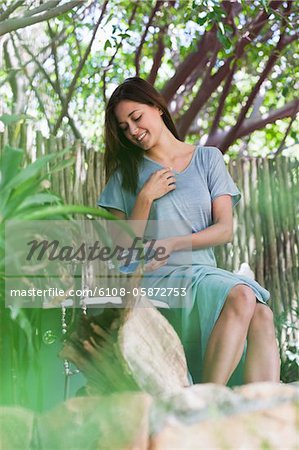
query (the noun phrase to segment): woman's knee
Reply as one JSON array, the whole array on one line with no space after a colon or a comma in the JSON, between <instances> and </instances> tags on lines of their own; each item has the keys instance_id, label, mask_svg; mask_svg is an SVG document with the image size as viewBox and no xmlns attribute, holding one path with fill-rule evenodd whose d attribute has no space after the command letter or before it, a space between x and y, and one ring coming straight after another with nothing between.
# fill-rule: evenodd
<instances>
[{"instance_id":1,"label":"woman's knee","mask_svg":"<svg viewBox=\"0 0 299 450\"><path fill-rule=\"evenodd\" d=\"M250 320L253 316L255 310L256 304L256 299L255 295L253 291L249 286L245 285L235 285L230 291L227 297L226 302L226 310L228 314L233 315L237 315L241 319Z\"/></svg>"},{"instance_id":2,"label":"woman's knee","mask_svg":"<svg viewBox=\"0 0 299 450\"><path fill-rule=\"evenodd\" d=\"M265 332L266 328L268 330L274 331L274 319L272 310L266 305L261 303L257 303L255 309L251 322L252 327L259 327L263 329Z\"/></svg>"}]
</instances>

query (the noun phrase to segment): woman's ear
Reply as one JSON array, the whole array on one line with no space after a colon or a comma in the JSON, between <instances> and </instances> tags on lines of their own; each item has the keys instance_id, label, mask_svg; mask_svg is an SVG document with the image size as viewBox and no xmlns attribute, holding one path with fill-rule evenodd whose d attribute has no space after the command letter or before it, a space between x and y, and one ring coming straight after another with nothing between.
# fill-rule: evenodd
<instances>
[{"instance_id":1,"label":"woman's ear","mask_svg":"<svg viewBox=\"0 0 299 450\"><path fill-rule=\"evenodd\" d=\"M154 108L158 110L159 113L162 117L163 113L163 112L160 107L159 107L155 105L154 104Z\"/></svg>"}]
</instances>

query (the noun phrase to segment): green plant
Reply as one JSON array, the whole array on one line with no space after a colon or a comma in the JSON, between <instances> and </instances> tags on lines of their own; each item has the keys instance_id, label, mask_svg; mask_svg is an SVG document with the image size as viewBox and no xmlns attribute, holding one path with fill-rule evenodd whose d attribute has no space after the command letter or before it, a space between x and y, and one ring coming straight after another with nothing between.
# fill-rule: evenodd
<instances>
[{"instance_id":1,"label":"green plant","mask_svg":"<svg viewBox=\"0 0 299 450\"><path fill-rule=\"evenodd\" d=\"M44 156L31 163L26 163L25 152L21 149L7 145L1 150L0 167L0 296L1 318L1 339L0 344L2 377L1 384L1 403L8 404L20 404L24 406L33 406L38 409L42 408L41 388L42 384L39 357L38 357L41 346L40 326L43 312L42 308L28 309L16 306L5 308L5 225L10 220L26 221L31 220L56 219L70 220L73 214L80 214L91 217L101 216L99 217L113 218L113 216L100 209L76 205L63 205L61 198L51 192L49 188L49 181L52 173L74 163L74 158L70 157L63 161L55 164L55 160L67 155L69 148L58 153ZM33 390L37 400L37 404L33 405L32 398ZM30 372L35 374L34 379L28 379Z\"/></svg>"},{"instance_id":2,"label":"green plant","mask_svg":"<svg viewBox=\"0 0 299 450\"><path fill-rule=\"evenodd\" d=\"M281 381L285 383L297 381L299 380L299 346L298 342L299 322L291 317L298 317L299 312L298 307L292 309L290 313L282 312L275 320L279 344L281 363Z\"/></svg>"}]
</instances>

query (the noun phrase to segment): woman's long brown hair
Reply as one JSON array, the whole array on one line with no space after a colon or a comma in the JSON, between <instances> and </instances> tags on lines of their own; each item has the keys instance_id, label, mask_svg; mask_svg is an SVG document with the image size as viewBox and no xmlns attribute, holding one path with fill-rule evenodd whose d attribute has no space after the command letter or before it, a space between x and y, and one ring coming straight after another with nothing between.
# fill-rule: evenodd
<instances>
[{"instance_id":1,"label":"woman's long brown hair","mask_svg":"<svg viewBox=\"0 0 299 450\"><path fill-rule=\"evenodd\" d=\"M135 194L137 190L138 178L138 167L143 157L144 151L139 147L128 140L125 136L123 131L119 126L115 114L115 108L118 103L123 100L129 100L152 106L157 106L163 113L162 118L166 126L177 139L180 139L164 99L160 93L148 82L138 77L132 77L127 79L120 85L116 89L111 96L106 107L105 118L105 150L104 159L106 182L107 183L112 174L119 168L122 175L122 187L127 190Z\"/></svg>"}]
</instances>

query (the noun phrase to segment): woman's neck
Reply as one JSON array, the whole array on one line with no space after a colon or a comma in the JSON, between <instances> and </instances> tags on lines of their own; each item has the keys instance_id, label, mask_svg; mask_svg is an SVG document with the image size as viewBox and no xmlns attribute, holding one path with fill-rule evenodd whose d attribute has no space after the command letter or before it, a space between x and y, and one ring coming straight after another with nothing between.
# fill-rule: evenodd
<instances>
[{"instance_id":1,"label":"woman's neck","mask_svg":"<svg viewBox=\"0 0 299 450\"><path fill-rule=\"evenodd\" d=\"M160 138L156 145L149 149L144 152L144 155L155 160L166 162L170 162L175 160L181 157L183 153L194 150L194 146L185 143L179 140L167 129L162 133Z\"/></svg>"}]
</instances>

